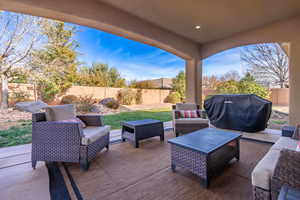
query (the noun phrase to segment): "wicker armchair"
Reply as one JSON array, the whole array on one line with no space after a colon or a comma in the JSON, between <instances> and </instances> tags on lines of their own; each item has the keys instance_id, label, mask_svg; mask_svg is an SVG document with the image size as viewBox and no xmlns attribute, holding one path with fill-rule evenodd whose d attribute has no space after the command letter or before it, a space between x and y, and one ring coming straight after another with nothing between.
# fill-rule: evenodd
<instances>
[{"instance_id":1,"label":"wicker armchair","mask_svg":"<svg viewBox=\"0 0 300 200\"><path fill-rule=\"evenodd\" d=\"M205 111L201 110L199 105L187 103L180 103L172 106L172 110L173 126L176 137L180 135L192 132L203 128L207 128L209 125L209 120L207 119ZM197 110L198 118L181 118L180 111L183 110Z\"/></svg>"},{"instance_id":2,"label":"wicker armchair","mask_svg":"<svg viewBox=\"0 0 300 200\"><path fill-rule=\"evenodd\" d=\"M77 122L46 121L46 117L45 113L34 113L32 116L32 167L35 169L37 161L56 162L69 162L80 163L82 169L87 170L90 162L104 147L109 148L109 127L104 127L107 129L102 133L101 137L97 136L96 139L92 134L93 139L87 138L85 134L85 130L90 130L88 127L95 129L103 126L101 116L97 115L82 115L76 116L80 119L88 126L84 128Z\"/></svg>"}]
</instances>

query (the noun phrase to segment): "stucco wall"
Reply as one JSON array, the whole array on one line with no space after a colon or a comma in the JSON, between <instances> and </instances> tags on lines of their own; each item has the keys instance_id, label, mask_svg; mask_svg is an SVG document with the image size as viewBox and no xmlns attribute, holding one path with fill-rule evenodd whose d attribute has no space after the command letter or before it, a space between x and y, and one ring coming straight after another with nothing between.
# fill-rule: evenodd
<instances>
[{"instance_id":1,"label":"stucco wall","mask_svg":"<svg viewBox=\"0 0 300 200\"><path fill-rule=\"evenodd\" d=\"M285 106L289 105L289 89L287 88L274 88L270 90L272 91L271 92L270 99L273 103L275 105L281 105Z\"/></svg>"},{"instance_id":2,"label":"stucco wall","mask_svg":"<svg viewBox=\"0 0 300 200\"><path fill-rule=\"evenodd\" d=\"M65 94L61 96L57 99L57 103L64 95L86 96L92 95L95 98L100 100L101 99L109 97L117 98L118 91L123 88L113 88L97 87L77 86L73 86L67 90ZM169 95L170 90L150 89L142 89L142 100L143 104L151 104L164 103L165 98ZM274 105L282 105L286 106L289 105L289 89L285 88L272 88L270 98ZM30 99L33 100L35 99L34 86L31 84L23 84L9 83L9 94L11 95L15 92L19 92L21 91L29 95ZM202 92L203 100L207 95L211 95L215 94L215 90L209 89L203 89ZM1 98L1 91L0 96Z\"/></svg>"},{"instance_id":3,"label":"stucco wall","mask_svg":"<svg viewBox=\"0 0 300 200\"><path fill-rule=\"evenodd\" d=\"M273 105L289 106L289 89L287 88L273 88L271 89L270 90L270 99L268 100L272 101ZM215 94L215 90L211 89L203 89L202 92L203 99L205 99L206 96Z\"/></svg>"},{"instance_id":4,"label":"stucco wall","mask_svg":"<svg viewBox=\"0 0 300 200\"><path fill-rule=\"evenodd\" d=\"M67 90L64 94L57 99L56 98L55 102L59 102L62 97L66 95L85 96L93 96L93 98L100 100L104 98L110 97L117 98L118 91L122 89L123 88L113 88L97 87L77 86L73 86ZM169 94L170 90L150 89L143 89L142 92L142 103L145 104L153 104L164 103L164 101ZM31 84L22 84L10 83L9 86L9 94L11 95L14 93L23 92L27 94L28 94L30 99L33 100L35 99L34 86ZM0 93L0 98L1 96L1 91ZM138 89L134 89L132 90L136 90Z\"/></svg>"}]
</instances>

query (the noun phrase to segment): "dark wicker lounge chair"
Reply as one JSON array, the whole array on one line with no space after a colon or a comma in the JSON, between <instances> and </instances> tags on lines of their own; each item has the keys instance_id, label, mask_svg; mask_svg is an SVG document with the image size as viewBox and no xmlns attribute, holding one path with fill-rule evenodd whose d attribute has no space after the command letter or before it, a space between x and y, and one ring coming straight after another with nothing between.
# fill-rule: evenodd
<instances>
[{"instance_id":1,"label":"dark wicker lounge chair","mask_svg":"<svg viewBox=\"0 0 300 200\"><path fill-rule=\"evenodd\" d=\"M80 119L88 126L86 128L82 128L79 123L75 122L46 121L46 113L36 113L32 115L32 167L35 168L37 161L56 162L67 162L80 163L82 169L87 170L89 166L89 162L96 157L97 153L101 151L104 147L109 148L109 126L104 126L100 115L82 115L76 116ZM94 136L93 130L98 131L102 136Z\"/></svg>"},{"instance_id":2,"label":"dark wicker lounge chair","mask_svg":"<svg viewBox=\"0 0 300 200\"><path fill-rule=\"evenodd\" d=\"M173 124L174 130L176 137L180 135L192 132L203 128L207 128L209 125L209 121L206 117L205 111L201 110L199 105L187 103L178 103L180 104L173 105L172 108ZM197 110L197 112L199 117L197 118L181 118L180 114L180 110Z\"/></svg>"}]
</instances>

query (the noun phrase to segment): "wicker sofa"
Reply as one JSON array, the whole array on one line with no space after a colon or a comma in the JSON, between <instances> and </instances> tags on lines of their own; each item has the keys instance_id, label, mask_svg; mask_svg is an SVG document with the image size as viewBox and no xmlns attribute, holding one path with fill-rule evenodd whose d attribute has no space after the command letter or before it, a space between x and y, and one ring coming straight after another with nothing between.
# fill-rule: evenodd
<instances>
[{"instance_id":1,"label":"wicker sofa","mask_svg":"<svg viewBox=\"0 0 300 200\"><path fill-rule=\"evenodd\" d=\"M255 200L277 200L281 187L285 184L291 187L296 188L300 188L300 152L295 151L299 141L298 139L294 139L291 137L280 137L280 139L272 146L267 154L263 158L256 166L252 172L253 198ZM283 131L283 135L288 136L292 136L296 129L293 131L289 128L290 133L284 132Z\"/></svg>"},{"instance_id":2,"label":"wicker sofa","mask_svg":"<svg viewBox=\"0 0 300 200\"><path fill-rule=\"evenodd\" d=\"M209 125L209 121L206 117L205 111L201 110L200 111L200 106L195 104L189 103L179 103L177 104L172 106L172 113L174 133L175 133L176 137L180 135L192 132L203 128L207 128ZM197 110L198 118L181 118L180 111L183 110Z\"/></svg>"},{"instance_id":3,"label":"wicker sofa","mask_svg":"<svg viewBox=\"0 0 300 200\"><path fill-rule=\"evenodd\" d=\"M109 150L109 140L110 126L104 126L100 115L78 115L77 117L85 123L86 127L84 128L77 122L47 121L46 118L46 114L44 113L34 113L32 116L32 167L35 168L37 161L56 162L67 162L80 163L83 170L87 170L90 162L105 146Z\"/></svg>"}]
</instances>

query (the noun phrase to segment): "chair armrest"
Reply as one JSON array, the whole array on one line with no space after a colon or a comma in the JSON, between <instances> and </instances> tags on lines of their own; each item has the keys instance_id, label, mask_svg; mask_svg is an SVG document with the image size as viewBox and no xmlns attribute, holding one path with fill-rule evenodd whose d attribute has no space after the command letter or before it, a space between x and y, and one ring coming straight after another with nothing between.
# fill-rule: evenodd
<instances>
[{"instance_id":1,"label":"chair armrest","mask_svg":"<svg viewBox=\"0 0 300 200\"><path fill-rule=\"evenodd\" d=\"M297 127L293 126L284 126L282 129L282 136L287 137L292 137Z\"/></svg>"},{"instance_id":2,"label":"chair armrest","mask_svg":"<svg viewBox=\"0 0 300 200\"><path fill-rule=\"evenodd\" d=\"M77 115L77 117L83 121L87 126L103 126L104 124L102 120L102 116L100 115Z\"/></svg>"},{"instance_id":3,"label":"chair armrest","mask_svg":"<svg viewBox=\"0 0 300 200\"><path fill-rule=\"evenodd\" d=\"M300 189L300 152L295 151L286 149L282 149L280 153L280 156L276 165L274 173L271 179L271 187L272 197L275 196L277 197L282 186L285 184L291 187L298 189Z\"/></svg>"},{"instance_id":4,"label":"chair armrest","mask_svg":"<svg viewBox=\"0 0 300 200\"><path fill-rule=\"evenodd\" d=\"M69 122L49 121L45 121L43 122L33 122L32 127L32 142L33 144L37 142L37 143L52 144L66 142L64 143L75 144L80 144L81 140L82 133L82 129L79 123L80 122Z\"/></svg>"},{"instance_id":5,"label":"chair armrest","mask_svg":"<svg viewBox=\"0 0 300 200\"><path fill-rule=\"evenodd\" d=\"M204 119L207 119L207 114L205 110L197 110L199 116Z\"/></svg>"}]
</instances>

